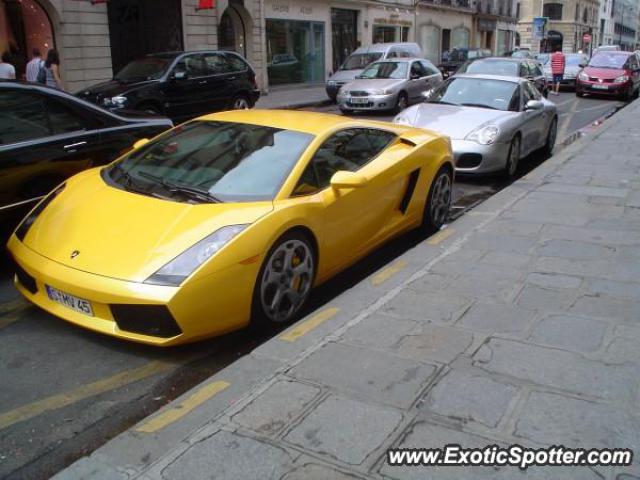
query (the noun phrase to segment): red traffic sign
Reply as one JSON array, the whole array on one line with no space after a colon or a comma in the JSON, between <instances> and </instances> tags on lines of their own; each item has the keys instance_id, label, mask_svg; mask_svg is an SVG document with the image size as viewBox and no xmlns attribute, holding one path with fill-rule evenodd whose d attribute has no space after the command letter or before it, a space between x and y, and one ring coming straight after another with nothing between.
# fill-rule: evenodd
<instances>
[{"instance_id":1,"label":"red traffic sign","mask_svg":"<svg viewBox=\"0 0 640 480\"><path fill-rule=\"evenodd\" d=\"M592 39L592 35L587 33L585 33L582 38L584 43L591 43Z\"/></svg>"}]
</instances>

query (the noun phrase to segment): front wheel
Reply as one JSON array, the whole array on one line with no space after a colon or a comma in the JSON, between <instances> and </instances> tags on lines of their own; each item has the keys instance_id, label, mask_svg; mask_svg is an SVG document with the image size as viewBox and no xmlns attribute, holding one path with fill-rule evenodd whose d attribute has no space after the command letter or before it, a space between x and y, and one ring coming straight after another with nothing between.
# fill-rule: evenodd
<instances>
[{"instance_id":1,"label":"front wheel","mask_svg":"<svg viewBox=\"0 0 640 480\"><path fill-rule=\"evenodd\" d=\"M248 98L244 95L238 95L236 96L235 96L232 102L232 109L235 110L246 110L251 108L250 102L249 102Z\"/></svg>"},{"instance_id":2,"label":"front wheel","mask_svg":"<svg viewBox=\"0 0 640 480\"><path fill-rule=\"evenodd\" d=\"M505 177L512 178L515 174L517 170L519 161L520 153L520 138L517 136L513 138L510 146L504 171Z\"/></svg>"},{"instance_id":3,"label":"front wheel","mask_svg":"<svg viewBox=\"0 0 640 480\"><path fill-rule=\"evenodd\" d=\"M261 325L286 324L292 320L307 300L313 284L315 276L316 260L314 248L306 235L296 232L290 232L281 237L269 251L261 268L254 288L253 303L253 320Z\"/></svg>"},{"instance_id":4,"label":"front wheel","mask_svg":"<svg viewBox=\"0 0 640 480\"><path fill-rule=\"evenodd\" d=\"M429 233L440 230L447 220L449 213L451 203L453 178L452 172L446 168L442 168L437 174L430 188L427 201L423 215L422 227Z\"/></svg>"},{"instance_id":5,"label":"front wheel","mask_svg":"<svg viewBox=\"0 0 640 480\"><path fill-rule=\"evenodd\" d=\"M409 102L407 94L404 92L400 92L398 96L398 97L395 110L398 113L402 111L408 107Z\"/></svg>"}]
</instances>

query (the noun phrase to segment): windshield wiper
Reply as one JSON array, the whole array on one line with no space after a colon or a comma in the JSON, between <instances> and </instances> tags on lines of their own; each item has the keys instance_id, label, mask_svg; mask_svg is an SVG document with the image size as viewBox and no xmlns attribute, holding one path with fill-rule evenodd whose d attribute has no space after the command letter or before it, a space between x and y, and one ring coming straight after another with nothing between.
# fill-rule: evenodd
<instances>
[{"instance_id":1,"label":"windshield wiper","mask_svg":"<svg viewBox=\"0 0 640 480\"><path fill-rule=\"evenodd\" d=\"M224 203L220 199L208 192L207 190L187 185L179 184L149 173L147 172L140 171L136 172L141 176L154 181L161 185L167 190L172 193L180 193L204 202L215 203Z\"/></svg>"},{"instance_id":2,"label":"windshield wiper","mask_svg":"<svg viewBox=\"0 0 640 480\"><path fill-rule=\"evenodd\" d=\"M498 108L488 105L480 103L463 103L460 105L464 106L475 107L486 108L491 109L498 110Z\"/></svg>"},{"instance_id":3,"label":"windshield wiper","mask_svg":"<svg viewBox=\"0 0 640 480\"><path fill-rule=\"evenodd\" d=\"M122 178L126 181L123 186L127 189L140 193L148 193L148 189L139 184L133 176L118 163L113 167L112 171L116 169L119 173L121 178Z\"/></svg>"},{"instance_id":4,"label":"windshield wiper","mask_svg":"<svg viewBox=\"0 0 640 480\"><path fill-rule=\"evenodd\" d=\"M451 102L436 100L431 100L433 101L429 101L426 103L442 104L447 105L460 106L460 104L455 103Z\"/></svg>"}]
</instances>

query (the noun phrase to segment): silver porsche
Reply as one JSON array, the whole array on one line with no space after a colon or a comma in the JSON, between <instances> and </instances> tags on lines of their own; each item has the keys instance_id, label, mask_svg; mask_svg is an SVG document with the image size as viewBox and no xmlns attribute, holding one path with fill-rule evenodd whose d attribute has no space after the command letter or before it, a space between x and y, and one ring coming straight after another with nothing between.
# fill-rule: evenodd
<instances>
[{"instance_id":1,"label":"silver porsche","mask_svg":"<svg viewBox=\"0 0 640 480\"><path fill-rule=\"evenodd\" d=\"M394 122L434 130L450 137L457 171L461 173L489 173L502 172L509 177L515 174L520 160L534 151L543 149L550 155L555 144L557 131L558 117L555 104L545 99L531 82L524 78L474 74L462 74L454 76L426 95L425 102L408 108L395 117Z\"/></svg>"},{"instance_id":2,"label":"silver porsche","mask_svg":"<svg viewBox=\"0 0 640 480\"><path fill-rule=\"evenodd\" d=\"M337 96L337 103L343 113L366 110L402 110L411 104L422 100L425 92L432 89L442 83L442 74L431 62L425 59L413 58L402 58L375 62L370 65L353 81L343 86Z\"/></svg>"}]
</instances>

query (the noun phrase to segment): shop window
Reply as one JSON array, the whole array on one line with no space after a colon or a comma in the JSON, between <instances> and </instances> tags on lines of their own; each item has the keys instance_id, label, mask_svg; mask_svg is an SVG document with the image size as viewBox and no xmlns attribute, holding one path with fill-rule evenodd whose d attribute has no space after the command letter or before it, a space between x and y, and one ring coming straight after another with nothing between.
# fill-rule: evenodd
<instances>
[{"instance_id":1,"label":"shop window","mask_svg":"<svg viewBox=\"0 0 640 480\"><path fill-rule=\"evenodd\" d=\"M562 15L563 5L558 3L546 3L543 8L543 17L547 17L551 20L562 20Z\"/></svg>"},{"instance_id":2,"label":"shop window","mask_svg":"<svg viewBox=\"0 0 640 480\"><path fill-rule=\"evenodd\" d=\"M451 48L469 48L469 36L470 38L469 29L460 27L453 30L451 36Z\"/></svg>"},{"instance_id":3,"label":"shop window","mask_svg":"<svg viewBox=\"0 0 640 480\"><path fill-rule=\"evenodd\" d=\"M24 78L27 63L31 58L33 49L38 48L44 56L48 50L55 47L53 31L48 15L38 2L34 0L2 0L0 4L0 52L9 52L11 56L11 62L16 69L16 75L19 80Z\"/></svg>"},{"instance_id":4,"label":"shop window","mask_svg":"<svg viewBox=\"0 0 640 480\"><path fill-rule=\"evenodd\" d=\"M434 25L422 25L419 30L419 44L422 49L425 58L429 59L433 63L437 64L440 63L439 53L440 49L440 29Z\"/></svg>"},{"instance_id":5,"label":"shop window","mask_svg":"<svg viewBox=\"0 0 640 480\"><path fill-rule=\"evenodd\" d=\"M385 43L406 42L408 38L409 27L399 26L378 25L374 25L373 30L373 43Z\"/></svg>"}]
</instances>

